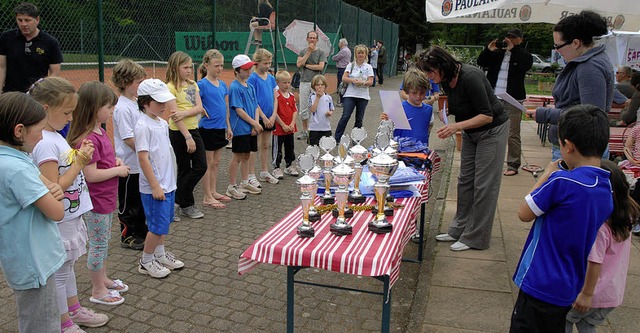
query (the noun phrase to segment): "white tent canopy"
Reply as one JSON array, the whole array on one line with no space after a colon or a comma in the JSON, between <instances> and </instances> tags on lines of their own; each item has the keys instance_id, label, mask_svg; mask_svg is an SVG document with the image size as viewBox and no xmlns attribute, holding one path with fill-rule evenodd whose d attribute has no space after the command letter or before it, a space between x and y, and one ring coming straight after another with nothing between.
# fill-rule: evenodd
<instances>
[{"instance_id":1,"label":"white tent canopy","mask_svg":"<svg viewBox=\"0 0 640 333\"><path fill-rule=\"evenodd\" d=\"M582 10L591 9L606 17L610 29L618 31L631 31L636 32L640 30L640 7L635 0L504 0L426 0L426 17L428 22L439 23L479 23L492 24L537 23L541 22L550 23L556 23L564 17L578 13Z\"/></svg>"},{"instance_id":2,"label":"white tent canopy","mask_svg":"<svg viewBox=\"0 0 640 333\"><path fill-rule=\"evenodd\" d=\"M606 52L611 60L612 64L616 67L622 65L627 65L637 70L640 70L640 33L619 32L615 32L601 38L597 43L606 45Z\"/></svg>"}]
</instances>

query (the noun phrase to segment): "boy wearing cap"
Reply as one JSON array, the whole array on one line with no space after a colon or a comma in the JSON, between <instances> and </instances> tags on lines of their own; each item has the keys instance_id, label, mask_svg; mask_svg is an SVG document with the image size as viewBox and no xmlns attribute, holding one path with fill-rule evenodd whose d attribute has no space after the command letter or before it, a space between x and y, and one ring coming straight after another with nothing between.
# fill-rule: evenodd
<instances>
[{"instance_id":1,"label":"boy wearing cap","mask_svg":"<svg viewBox=\"0 0 640 333\"><path fill-rule=\"evenodd\" d=\"M520 29L510 29L501 42L497 45L498 39L492 40L480 54L477 60L477 64L487 70L487 78L496 94L506 92L521 103L527 98L524 83L525 74L532 67L533 61L531 54L519 45L523 42L523 36ZM509 103L502 101L503 106L509 115L510 123L507 158L507 169L504 173L505 177L516 175L521 164L521 148L520 127L522 115L521 111Z\"/></svg>"},{"instance_id":2,"label":"boy wearing cap","mask_svg":"<svg viewBox=\"0 0 640 333\"><path fill-rule=\"evenodd\" d=\"M257 152L258 147L257 142L257 136L263 129L259 122L259 116L261 111L258 105L254 89L247 81L251 73L252 67L257 64L252 61L247 55L241 54L234 57L232 64L236 78L230 85L229 94L229 104L230 112L229 118L232 134L233 132L232 145L232 159L229 168L229 178L230 184L227 189L226 195L235 199L240 200L247 198L245 193L256 194L261 194L261 189L248 182L248 163L251 152ZM238 164L240 164L242 182L237 184L237 174Z\"/></svg>"},{"instance_id":3,"label":"boy wearing cap","mask_svg":"<svg viewBox=\"0 0 640 333\"><path fill-rule=\"evenodd\" d=\"M182 268L184 263L176 259L174 255L164 250L164 242L174 215L175 192L177 188L173 152L169 138L168 123L161 118L165 108L165 103L175 99L164 82L157 79L148 79L141 82L137 90L138 96L137 102L140 110L146 115L139 118L133 134L136 139L136 149L142 174L139 179L139 186L147 224L149 230L146 236L141 260L139 262L138 271L142 274L150 275L155 278L164 278L173 270Z\"/></svg>"}]
</instances>

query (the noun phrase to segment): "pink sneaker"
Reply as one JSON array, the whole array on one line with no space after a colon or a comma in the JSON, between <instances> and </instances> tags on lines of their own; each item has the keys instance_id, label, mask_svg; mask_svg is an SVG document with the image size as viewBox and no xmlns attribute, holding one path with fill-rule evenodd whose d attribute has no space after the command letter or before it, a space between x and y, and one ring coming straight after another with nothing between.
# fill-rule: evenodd
<instances>
[{"instance_id":1,"label":"pink sneaker","mask_svg":"<svg viewBox=\"0 0 640 333\"><path fill-rule=\"evenodd\" d=\"M103 326L107 323L109 319L107 315L103 314L99 314L88 308L82 307L74 312L69 312L70 317L74 324L81 326L94 328Z\"/></svg>"}]
</instances>

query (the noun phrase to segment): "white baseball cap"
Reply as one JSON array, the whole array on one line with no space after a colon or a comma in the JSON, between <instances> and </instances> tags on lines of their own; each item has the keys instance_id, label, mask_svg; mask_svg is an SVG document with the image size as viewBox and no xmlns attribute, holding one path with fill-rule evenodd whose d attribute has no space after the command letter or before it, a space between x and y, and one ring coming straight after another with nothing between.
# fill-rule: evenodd
<instances>
[{"instance_id":1,"label":"white baseball cap","mask_svg":"<svg viewBox=\"0 0 640 333\"><path fill-rule=\"evenodd\" d=\"M175 99L175 95L171 94L166 84L158 79L146 79L140 83L137 92L138 96L142 96L147 95L152 97L156 102L163 103L170 101Z\"/></svg>"},{"instance_id":2,"label":"white baseball cap","mask_svg":"<svg viewBox=\"0 0 640 333\"><path fill-rule=\"evenodd\" d=\"M248 56L243 54L239 54L233 58L232 65L234 69L239 68L245 69L249 69L258 63L252 61L251 60Z\"/></svg>"}]
</instances>

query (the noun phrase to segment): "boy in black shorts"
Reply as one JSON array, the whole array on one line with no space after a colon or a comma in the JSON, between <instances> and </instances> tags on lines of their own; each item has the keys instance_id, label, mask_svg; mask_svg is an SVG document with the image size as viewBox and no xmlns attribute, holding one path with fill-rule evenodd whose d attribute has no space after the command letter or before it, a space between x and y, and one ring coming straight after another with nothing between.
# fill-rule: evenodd
<instances>
[{"instance_id":1,"label":"boy in black shorts","mask_svg":"<svg viewBox=\"0 0 640 333\"><path fill-rule=\"evenodd\" d=\"M234 57L232 63L235 73L236 79L231 83L229 93L230 121L231 131L233 132L232 147L233 156L229 168L229 176L230 184L225 195L240 200L247 198L245 193L256 194L261 194L261 189L253 185L248 182L248 165L249 157L251 152L256 152L258 148L257 141L257 136L263 129L259 122L260 111L253 87L247 81L251 73L251 69L256 63L252 61L248 56L241 54ZM238 164L240 164L242 181L238 186L236 180Z\"/></svg>"}]
</instances>

